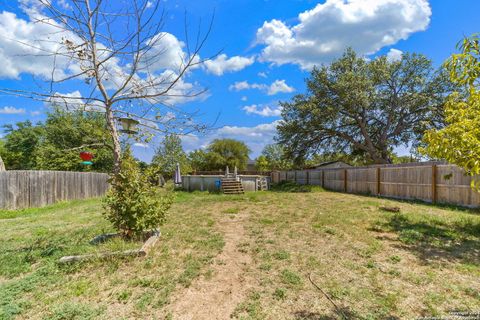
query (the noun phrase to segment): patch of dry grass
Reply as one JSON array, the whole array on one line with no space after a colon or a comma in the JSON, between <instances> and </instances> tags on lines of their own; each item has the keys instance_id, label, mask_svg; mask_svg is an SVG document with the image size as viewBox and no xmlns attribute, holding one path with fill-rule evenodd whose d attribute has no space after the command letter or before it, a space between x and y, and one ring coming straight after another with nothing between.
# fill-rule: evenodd
<instances>
[{"instance_id":1,"label":"patch of dry grass","mask_svg":"<svg viewBox=\"0 0 480 320\"><path fill-rule=\"evenodd\" d=\"M162 236L153 253L146 258L132 259L114 259L65 265L57 264L59 256L95 251L116 250L139 246L139 243L128 243L116 240L98 248L93 248L87 243L94 236L111 230L108 224L101 216L101 204L99 200L90 200L58 205L32 213L20 214L0 220L0 259L2 263L0 267L0 319L100 319L141 318L158 313L159 319L164 306L168 304L172 293L177 289L190 285L193 280L207 271L208 266L223 247L222 235L215 230L215 221L210 210L205 207L199 209L198 201L176 203L170 212L168 223L161 228Z\"/></svg>"},{"instance_id":2,"label":"patch of dry grass","mask_svg":"<svg viewBox=\"0 0 480 320\"><path fill-rule=\"evenodd\" d=\"M323 289L350 319L404 319L445 314L451 310L479 310L480 301L480 216L472 211L328 192L295 193L283 192L259 192L238 196L227 196L202 193L180 193L165 226L161 227L162 239L151 256L141 259L96 261L69 266L58 265L55 261L62 255L90 251L88 240L96 234L111 230L100 214L100 201L93 200L60 205L34 212L0 214L0 261L0 319L70 319L163 318L172 296L202 277L204 282L216 276L212 272L212 262L222 266L215 258L222 250L224 239L218 222L241 214L246 236L236 246L237 251L251 256L252 262L245 270L251 291L237 307L231 317L242 319L338 319L340 314L332 305L308 280L309 273L317 285ZM400 214L380 210L380 206L400 207ZM110 243L110 249L123 248L132 244Z\"/></svg>"},{"instance_id":3,"label":"patch of dry grass","mask_svg":"<svg viewBox=\"0 0 480 320\"><path fill-rule=\"evenodd\" d=\"M329 192L316 193L288 194L266 194L262 205L250 207L250 220L248 225L251 242L251 250L256 266L253 272L258 284L255 314L266 313L265 319L319 319L338 318L342 313L353 319L402 319L445 314L451 310L478 310L480 305L480 216L474 212ZM308 280L309 273L314 280L343 310L339 313L332 305ZM398 206L402 213L391 213L379 210L380 206Z\"/></svg>"}]
</instances>

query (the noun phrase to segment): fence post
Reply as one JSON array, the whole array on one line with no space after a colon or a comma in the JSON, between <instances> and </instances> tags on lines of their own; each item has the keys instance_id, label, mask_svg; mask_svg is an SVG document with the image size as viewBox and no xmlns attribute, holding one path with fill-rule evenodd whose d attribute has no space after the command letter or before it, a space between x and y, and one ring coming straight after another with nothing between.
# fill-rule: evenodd
<instances>
[{"instance_id":1,"label":"fence post","mask_svg":"<svg viewBox=\"0 0 480 320\"><path fill-rule=\"evenodd\" d=\"M435 164L433 165L432 166L432 202L434 205L437 201L437 182L436 184L437 176L437 165Z\"/></svg>"},{"instance_id":2,"label":"fence post","mask_svg":"<svg viewBox=\"0 0 480 320\"><path fill-rule=\"evenodd\" d=\"M377 195L381 195L381 168L379 167L377 167Z\"/></svg>"},{"instance_id":3,"label":"fence post","mask_svg":"<svg viewBox=\"0 0 480 320\"><path fill-rule=\"evenodd\" d=\"M347 193L347 178L348 176L347 169L344 169L344 192Z\"/></svg>"},{"instance_id":4,"label":"fence post","mask_svg":"<svg viewBox=\"0 0 480 320\"><path fill-rule=\"evenodd\" d=\"M322 179L321 184L323 189L324 187L324 180L325 182L324 176L324 172L326 171L322 170Z\"/></svg>"},{"instance_id":5,"label":"fence post","mask_svg":"<svg viewBox=\"0 0 480 320\"><path fill-rule=\"evenodd\" d=\"M306 170L306 185L307 185L311 184L309 182L309 172L310 171Z\"/></svg>"}]
</instances>

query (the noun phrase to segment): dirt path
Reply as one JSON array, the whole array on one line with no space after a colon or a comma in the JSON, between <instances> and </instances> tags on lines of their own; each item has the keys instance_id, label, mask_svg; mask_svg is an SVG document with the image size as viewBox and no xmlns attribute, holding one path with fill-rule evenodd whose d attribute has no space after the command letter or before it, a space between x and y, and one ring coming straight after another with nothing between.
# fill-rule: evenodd
<instances>
[{"instance_id":1,"label":"dirt path","mask_svg":"<svg viewBox=\"0 0 480 320\"><path fill-rule=\"evenodd\" d=\"M247 239L245 233L243 223L249 217L244 214L238 214L234 215L224 215L220 217L218 223L220 231L224 234L225 245L222 252L215 258L212 267L213 271L213 275L210 279L201 278L194 282L190 287L185 289L176 296L168 309L172 315L174 320L229 319L236 306L244 300L248 291L251 286L247 275L246 270L251 263L251 259L249 255L239 251L239 245Z\"/></svg>"}]
</instances>

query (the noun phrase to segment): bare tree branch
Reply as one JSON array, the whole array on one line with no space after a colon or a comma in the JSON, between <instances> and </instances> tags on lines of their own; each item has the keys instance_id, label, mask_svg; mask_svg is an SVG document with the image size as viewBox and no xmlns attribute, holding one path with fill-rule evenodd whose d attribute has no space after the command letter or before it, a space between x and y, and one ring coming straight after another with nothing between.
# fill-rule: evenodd
<instances>
[{"instance_id":1,"label":"bare tree branch","mask_svg":"<svg viewBox=\"0 0 480 320\"><path fill-rule=\"evenodd\" d=\"M165 11L161 7L161 1L136 0L132 0L122 6L113 6L111 2L102 0L70 0L68 9L51 0L39 0L34 14L30 15L30 22L48 27L52 32L49 36L31 43L23 40L15 40L26 48L26 53L35 57L52 58L52 69L49 75L43 76L49 85L45 90L0 89L0 93L28 98L46 103L64 105L90 112L104 112L109 131L112 137L114 158L114 173L119 171L121 159L121 145L116 120L116 115L126 115L140 121L140 125L149 130L164 133L178 132L183 135L206 130L207 126L194 123L195 113L189 113L175 105L175 101L185 101L203 96L207 90L202 88L183 88L185 79L189 72L213 57L205 58L200 56L212 31L214 14L203 33L200 21L192 44L189 38L188 16L185 12L185 51L179 52L176 61L162 62L169 53L165 40L167 35L164 31L165 19ZM81 84L82 96L62 93L59 86L65 83Z\"/></svg>"}]
</instances>

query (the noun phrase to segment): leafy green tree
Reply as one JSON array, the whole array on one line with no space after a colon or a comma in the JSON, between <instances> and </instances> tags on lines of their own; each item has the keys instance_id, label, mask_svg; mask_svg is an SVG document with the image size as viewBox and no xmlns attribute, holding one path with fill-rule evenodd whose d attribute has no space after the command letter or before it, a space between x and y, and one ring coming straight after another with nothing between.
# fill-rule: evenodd
<instances>
[{"instance_id":1,"label":"leafy green tree","mask_svg":"<svg viewBox=\"0 0 480 320\"><path fill-rule=\"evenodd\" d=\"M321 154L315 154L304 163L308 166L313 166L321 164L326 162L337 161L341 161L351 165L358 166L369 164L363 155L348 154L342 153L323 153Z\"/></svg>"},{"instance_id":2,"label":"leafy green tree","mask_svg":"<svg viewBox=\"0 0 480 320\"><path fill-rule=\"evenodd\" d=\"M6 170L2 157L2 155L6 153L5 147L4 146L5 142L1 139L0 140L0 172L4 171Z\"/></svg>"},{"instance_id":3,"label":"leafy green tree","mask_svg":"<svg viewBox=\"0 0 480 320\"><path fill-rule=\"evenodd\" d=\"M286 147L287 154L299 162L316 153L330 153L363 154L375 163L392 163L390 155L393 147L419 141L425 130L440 127L443 123L443 108L445 97L452 89L452 85L444 73L435 71L430 60L419 54L403 54L400 60L394 61L382 57L369 61L356 54L352 49L348 49L342 57L328 65L313 69L307 83L307 93L295 96L291 102L281 103L283 120L278 127L278 142Z\"/></svg>"},{"instance_id":4,"label":"leafy green tree","mask_svg":"<svg viewBox=\"0 0 480 320\"><path fill-rule=\"evenodd\" d=\"M152 161L152 166L155 167L157 173L162 175L166 178L172 178L176 169L177 164L179 162L182 173L187 173L191 172L191 167L189 163L188 158L182 147L181 139L176 134L166 135L165 137L158 149L157 149Z\"/></svg>"},{"instance_id":5,"label":"leafy green tree","mask_svg":"<svg viewBox=\"0 0 480 320\"><path fill-rule=\"evenodd\" d=\"M265 155L261 155L255 159L255 167L257 171L266 172L264 171L269 171L271 166L267 159Z\"/></svg>"},{"instance_id":6,"label":"leafy green tree","mask_svg":"<svg viewBox=\"0 0 480 320\"><path fill-rule=\"evenodd\" d=\"M266 159L268 163L268 171L281 170L287 170L292 169L293 165L293 161L288 159L284 149L281 145L277 144L269 144L264 147L262 154Z\"/></svg>"},{"instance_id":7,"label":"leafy green tree","mask_svg":"<svg viewBox=\"0 0 480 320\"><path fill-rule=\"evenodd\" d=\"M431 157L444 159L465 169L468 174L475 175L480 174L480 35L474 35L464 39L458 46L461 52L453 55L445 64L446 69L449 71L451 80L466 89L466 93L457 91L450 95L445 107L446 121L446 125L443 129L428 131L423 138L427 145L421 151Z\"/></svg>"},{"instance_id":8,"label":"leafy green tree","mask_svg":"<svg viewBox=\"0 0 480 320\"><path fill-rule=\"evenodd\" d=\"M12 170L36 170L94 171L103 172L110 172L114 161L111 150L111 140L106 126L106 122L103 115L96 113L87 113L78 111L68 112L56 109L48 114L46 122L34 125L29 121L22 122L12 125L5 126L4 148L0 155L5 159L6 167ZM79 156L80 151L91 151L95 156L92 167L82 165Z\"/></svg>"},{"instance_id":9,"label":"leafy green tree","mask_svg":"<svg viewBox=\"0 0 480 320\"><path fill-rule=\"evenodd\" d=\"M240 170L245 170L248 162L250 150L244 142L232 139L215 139L207 148L207 153L206 157L208 170L218 170L226 168L228 166L232 171L235 166Z\"/></svg>"},{"instance_id":10,"label":"leafy green tree","mask_svg":"<svg viewBox=\"0 0 480 320\"><path fill-rule=\"evenodd\" d=\"M189 162L194 172L200 171L204 171L208 170L207 156L207 152L201 149L196 149L198 150L191 151L188 156Z\"/></svg>"},{"instance_id":11,"label":"leafy green tree","mask_svg":"<svg viewBox=\"0 0 480 320\"><path fill-rule=\"evenodd\" d=\"M4 146L4 152L3 156L7 170L29 170L38 169L36 155L38 148L42 142L44 134L44 129L41 124L35 125L28 121L19 122L15 125L5 125L4 128L6 134L4 138L5 143Z\"/></svg>"},{"instance_id":12,"label":"leafy green tree","mask_svg":"<svg viewBox=\"0 0 480 320\"><path fill-rule=\"evenodd\" d=\"M41 169L71 171L84 171L111 172L113 164L112 144L106 124L105 118L102 114L89 112L75 111L66 111L56 108L53 112L49 113L46 121L43 127L43 137L42 142L38 147L36 153L36 158L37 168ZM79 156L80 151L91 151L94 155L93 163L92 167L83 165Z\"/></svg>"},{"instance_id":13,"label":"leafy green tree","mask_svg":"<svg viewBox=\"0 0 480 320\"><path fill-rule=\"evenodd\" d=\"M140 236L145 230L157 228L164 223L167 213L173 202L173 195L169 190L164 190L163 193L149 182L149 177L140 170L138 163L133 157L128 147L124 153L120 173L113 176L110 180L111 187L108 192L104 200L104 215L123 236L127 238L131 238L135 236Z\"/></svg>"},{"instance_id":14,"label":"leafy green tree","mask_svg":"<svg viewBox=\"0 0 480 320\"><path fill-rule=\"evenodd\" d=\"M412 155L408 156L409 155L403 156L399 156L394 153L393 153L391 157L392 159L392 163L395 164L402 164L407 163L418 162L418 159L416 158Z\"/></svg>"}]
</instances>

